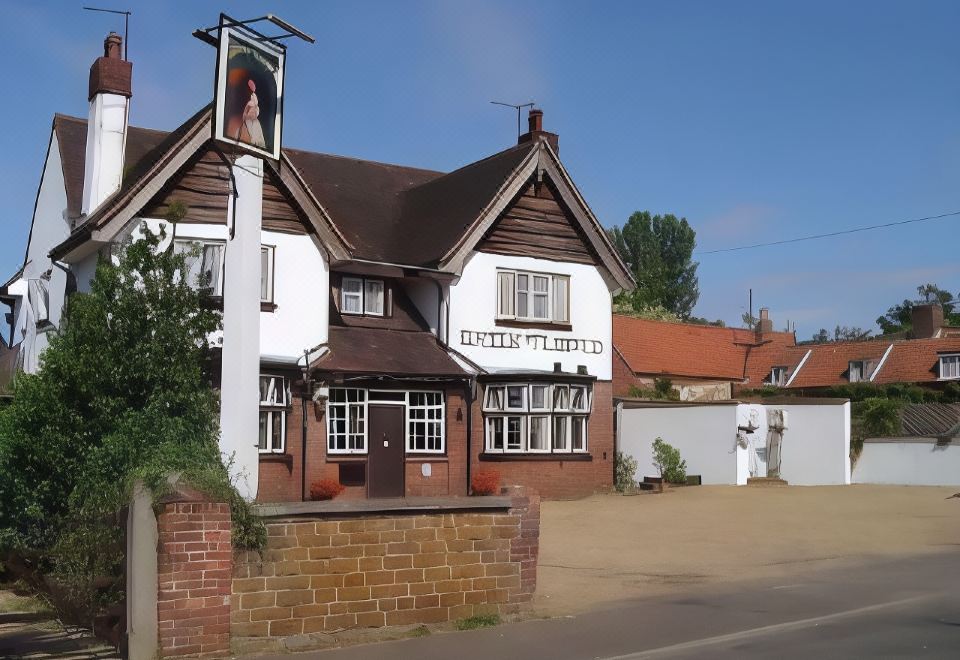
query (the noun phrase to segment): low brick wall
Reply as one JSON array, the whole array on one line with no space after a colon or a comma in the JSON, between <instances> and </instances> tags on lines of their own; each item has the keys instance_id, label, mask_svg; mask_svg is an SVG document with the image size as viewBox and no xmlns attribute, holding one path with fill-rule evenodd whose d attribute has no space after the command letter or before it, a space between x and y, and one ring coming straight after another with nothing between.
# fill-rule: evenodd
<instances>
[{"instance_id":1,"label":"low brick wall","mask_svg":"<svg viewBox=\"0 0 960 660\"><path fill-rule=\"evenodd\" d=\"M195 655L221 655L230 652L230 602L232 557L230 508L228 504L201 501L199 497L186 494L187 501L174 501L161 504L157 519L158 545L157 568L157 618L159 637L159 656L164 657Z\"/></svg>"},{"instance_id":2,"label":"low brick wall","mask_svg":"<svg viewBox=\"0 0 960 660\"><path fill-rule=\"evenodd\" d=\"M246 637L272 637L366 627L442 622L480 614L511 614L532 598L536 585L536 566L539 544L539 496L519 490L503 497L449 499L445 505L426 508L423 502L405 507L402 501L384 502L385 509L377 511L377 502L367 501L361 511L349 512L333 504L309 503L292 507L275 507L267 521L268 545L264 553L239 553L234 559L231 605L231 635Z\"/></svg>"}]
</instances>

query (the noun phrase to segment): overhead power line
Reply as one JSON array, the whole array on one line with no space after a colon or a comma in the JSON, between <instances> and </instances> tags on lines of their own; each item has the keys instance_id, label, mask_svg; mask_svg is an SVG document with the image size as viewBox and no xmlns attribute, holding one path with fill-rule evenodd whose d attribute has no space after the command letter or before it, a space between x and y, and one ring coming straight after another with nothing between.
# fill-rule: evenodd
<instances>
[{"instance_id":1,"label":"overhead power line","mask_svg":"<svg viewBox=\"0 0 960 660\"><path fill-rule=\"evenodd\" d=\"M696 252L698 256L730 252L795 243L805 241L833 237L867 231L945 218L960 215L960 210L947 213L880 224L860 227L826 233L755 244Z\"/></svg>"}]
</instances>

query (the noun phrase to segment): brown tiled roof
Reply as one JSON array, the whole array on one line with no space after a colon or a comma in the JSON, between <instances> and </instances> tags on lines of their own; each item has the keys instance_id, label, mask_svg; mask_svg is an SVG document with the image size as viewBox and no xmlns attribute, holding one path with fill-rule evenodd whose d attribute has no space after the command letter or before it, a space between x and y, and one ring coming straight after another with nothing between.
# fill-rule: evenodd
<instances>
[{"instance_id":1,"label":"brown tiled roof","mask_svg":"<svg viewBox=\"0 0 960 660\"><path fill-rule=\"evenodd\" d=\"M68 215L72 218L79 217L81 211L85 164L85 152L87 128L87 120L60 114L56 114L53 126L57 136L66 190ZM136 170L143 168L154 159L146 157L163 151L159 148L170 134L164 131L148 129L131 126L128 133L125 154L125 161L128 165L124 181L130 181L137 176Z\"/></svg>"},{"instance_id":2,"label":"brown tiled roof","mask_svg":"<svg viewBox=\"0 0 960 660\"><path fill-rule=\"evenodd\" d=\"M353 258L418 266L434 266L465 233L514 170L536 145L524 143L446 174L441 172L292 149L283 150L320 204L326 209L337 228L354 248ZM121 192L133 184L210 109L206 106L172 133L130 126L127 140L124 179ZM78 217L81 211L87 120L58 114L54 120L63 166L70 217Z\"/></svg>"},{"instance_id":3,"label":"brown tiled roof","mask_svg":"<svg viewBox=\"0 0 960 660\"><path fill-rule=\"evenodd\" d=\"M756 334L752 330L647 320L613 315L613 342L633 372L638 375L683 377L741 381L744 377L748 348L758 343ZM766 333L763 338L776 342L780 346L793 343L793 333Z\"/></svg>"},{"instance_id":4,"label":"brown tiled roof","mask_svg":"<svg viewBox=\"0 0 960 660\"><path fill-rule=\"evenodd\" d=\"M328 352L310 366L317 371L368 375L435 376L461 377L468 375L438 343L436 337L430 333L421 331L411 332L376 328L331 326L329 330Z\"/></svg>"}]
</instances>

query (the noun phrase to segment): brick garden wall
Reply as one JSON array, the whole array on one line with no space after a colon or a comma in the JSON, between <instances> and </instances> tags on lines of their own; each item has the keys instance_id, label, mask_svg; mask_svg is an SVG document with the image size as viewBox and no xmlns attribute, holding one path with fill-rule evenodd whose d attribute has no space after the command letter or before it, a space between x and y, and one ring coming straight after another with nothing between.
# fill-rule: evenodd
<instances>
[{"instance_id":1,"label":"brick garden wall","mask_svg":"<svg viewBox=\"0 0 960 660\"><path fill-rule=\"evenodd\" d=\"M188 501L169 502L162 505L157 520L158 542L157 574L158 578L158 599L157 604L160 657L206 654L214 655L228 652L230 647L230 602L232 557L230 508L228 504L204 502L195 497Z\"/></svg>"},{"instance_id":2,"label":"brick garden wall","mask_svg":"<svg viewBox=\"0 0 960 660\"><path fill-rule=\"evenodd\" d=\"M612 386L611 381L598 381L594 383L593 406L588 425L588 449L591 461L567 460L554 460L549 454L535 460L513 460L485 461L481 459L485 443L482 407L483 394L478 395L473 411L472 473L485 468L500 471L502 485L520 485L532 488L545 498L555 499L576 498L611 490L613 483L614 443Z\"/></svg>"},{"instance_id":3,"label":"brick garden wall","mask_svg":"<svg viewBox=\"0 0 960 660\"><path fill-rule=\"evenodd\" d=\"M268 521L268 546L264 553L241 553L235 557L231 603L231 633L240 637L281 636L355 628L440 622L487 613L513 613L532 598L536 584L536 567L539 544L539 496L515 490L507 508L416 514L396 512L361 517L305 515Z\"/></svg>"}]
</instances>

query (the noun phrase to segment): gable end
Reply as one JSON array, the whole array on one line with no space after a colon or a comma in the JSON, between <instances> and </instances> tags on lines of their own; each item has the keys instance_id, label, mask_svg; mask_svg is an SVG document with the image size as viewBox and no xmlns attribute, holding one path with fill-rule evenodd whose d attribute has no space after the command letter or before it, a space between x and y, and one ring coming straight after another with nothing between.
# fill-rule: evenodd
<instances>
[{"instance_id":1,"label":"gable end","mask_svg":"<svg viewBox=\"0 0 960 660\"><path fill-rule=\"evenodd\" d=\"M490 228L476 247L477 251L515 256L524 256L556 261L600 265L600 261L572 215L562 202L552 182L545 178L542 183L530 182L526 185Z\"/></svg>"}]
</instances>

